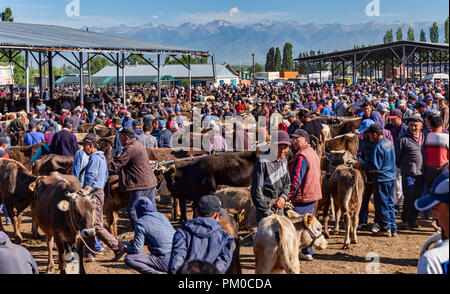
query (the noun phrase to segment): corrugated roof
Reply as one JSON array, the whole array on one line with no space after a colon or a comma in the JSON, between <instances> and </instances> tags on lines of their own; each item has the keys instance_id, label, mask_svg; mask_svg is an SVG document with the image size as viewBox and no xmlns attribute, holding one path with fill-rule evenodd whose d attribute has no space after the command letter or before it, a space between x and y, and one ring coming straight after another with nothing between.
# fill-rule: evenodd
<instances>
[{"instance_id":1,"label":"corrugated roof","mask_svg":"<svg viewBox=\"0 0 450 294\"><path fill-rule=\"evenodd\" d=\"M157 76L157 71L151 65L131 65L129 66L125 66L125 76L128 81L128 77L139 76ZM188 77L188 70L182 65L177 64L173 65L166 65L161 67L160 74L161 76L168 75L178 79ZM191 75L192 79L209 77L213 79L213 74L212 65L208 64L191 64ZM237 78L238 76L233 74L227 67L227 65L220 64L216 66L216 79L225 78ZM115 65L105 67L92 76L95 77L99 77L116 76L117 73ZM119 75L122 76L122 71L119 69Z\"/></svg>"},{"instance_id":2,"label":"corrugated roof","mask_svg":"<svg viewBox=\"0 0 450 294\"><path fill-rule=\"evenodd\" d=\"M166 53L189 54L208 54L208 51L171 46L151 42L87 31L59 26L8 22L0 22L0 47L6 48L29 49L41 49L58 51L71 50L87 52L95 52L104 51L126 53Z\"/></svg>"}]
</instances>

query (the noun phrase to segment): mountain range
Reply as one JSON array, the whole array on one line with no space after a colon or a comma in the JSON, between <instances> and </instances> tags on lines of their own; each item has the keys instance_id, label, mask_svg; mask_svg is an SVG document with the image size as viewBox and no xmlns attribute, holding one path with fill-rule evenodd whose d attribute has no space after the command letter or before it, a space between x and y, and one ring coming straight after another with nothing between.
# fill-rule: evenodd
<instances>
[{"instance_id":1,"label":"mountain range","mask_svg":"<svg viewBox=\"0 0 450 294\"><path fill-rule=\"evenodd\" d=\"M264 65L269 47L279 47L282 54L285 42L293 43L293 57L297 58L300 52L313 50L317 51L330 52L337 50L353 49L354 45L374 45L382 43L385 32L392 27L395 40L397 28L402 28L403 39L407 39L407 32L410 25L414 30L416 42L420 37L420 30L424 30L429 42L429 32L432 22L407 22L381 23L373 21L361 24L345 25L336 23L324 24L317 24L313 23L305 24L290 20L282 21L261 21L250 24L244 24L232 23L225 20L217 20L203 24L185 23L175 26L148 24L133 27L124 25L109 27L89 27L89 30L108 34L122 36L182 47L207 50L216 56L216 63L226 63L234 65L249 65L252 61L251 53L255 53L255 62ZM439 41L444 42L444 21L438 21L439 31Z\"/></svg>"}]
</instances>

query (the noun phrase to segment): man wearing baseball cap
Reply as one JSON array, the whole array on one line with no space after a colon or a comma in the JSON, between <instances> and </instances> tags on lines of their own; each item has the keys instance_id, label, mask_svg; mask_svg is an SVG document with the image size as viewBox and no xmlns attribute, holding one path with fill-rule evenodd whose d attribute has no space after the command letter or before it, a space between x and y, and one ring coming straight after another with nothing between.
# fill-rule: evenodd
<instances>
[{"instance_id":1,"label":"man wearing baseball cap","mask_svg":"<svg viewBox=\"0 0 450 294\"><path fill-rule=\"evenodd\" d=\"M447 171L437 177L432 186L431 192L427 195L415 201L415 208L420 211L425 211L431 209L434 218L437 219L438 223L441 228L441 240L431 249L427 251L420 257L418 265L418 274L448 274L449 260L449 172Z\"/></svg>"},{"instance_id":2,"label":"man wearing baseball cap","mask_svg":"<svg viewBox=\"0 0 450 294\"><path fill-rule=\"evenodd\" d=\"M366 161L362 165L365 171L372 176L375 211L374 225L372 231L375 236L382 236L393 237L397 235L397 227L395 222L394 199L394 189L396 176L395 169L395 156L394 145L388 139L383 136L383 129L379 124L375 123L370 126L366 131L367 136L372 143L371 149ZM358 163L355 167L359 167Z\"/></svg>"},{"instance_id":3,"label":"man wearing baseball cap","mask_svg":"<svg viewBox=\"0 0 450 294\"><path fill-rule=\"evenodd\" d=\"M289 111L285 116L285 117L288 121L290 124L287 130L287 132L290 136L291 135L298 129L300 129L303 124L302 123L296 116L295 112L291 111Z\"/></svg>"},{"instance_id":4,"label":"man wearing baseball cap","mask_svg":"<svg viewBox=\"0 0 450 294\"><path fill-rule=\"evenodd\" d=\"M184 221L180 228L176 230L173 240L172 250L168 267L168 274L178 274L185 263L191 260L200 260L209 262L215 265L221 274L224 274L230 266L233 254L234 240L222 227L217 221L221 214L227 214L222 208L219 198L213 195L206 195L201 197L194 211L195 219Z\"/></svg>"},{"instance_id":5,"label":"man wearing baseball cap","mask_svg":"<svg viewBox=\"0 0 450 294\"><path fill-rule=\"evenodd\" d=\"M293 158L289 163L288 167L291 181L289 197L294 206L294 210L301 215L305 215L308 213L314 214L315 203L322 198L320 178L321 178L320 160L317 154L309 144L309 134L304 130L298 128L291 136L291 140L292 146L296 153ZM308 248L303 248L300 254L300 259L307 260L312 260L313 249Z\"/></svg>"},{"instance_id":6,"label":"man wearing baseball cap","mask_svg":"<svg viewBox=\"0 0 450 294\"><path fill-rule=\"evenodd\" d=\"M287 202L290 189L290 177L288 172L287 163L285 156L291 144L288 133L284 131L278 131L271 137L271 142L270 149L263 153L257 160L255 164L251 188L251 197L256 209L256 218L258 223L263 218L271 215L272 211L271 202L276 201L275 206L279 213L282 214L286 202Z\"/></svg>"}]
</instances>

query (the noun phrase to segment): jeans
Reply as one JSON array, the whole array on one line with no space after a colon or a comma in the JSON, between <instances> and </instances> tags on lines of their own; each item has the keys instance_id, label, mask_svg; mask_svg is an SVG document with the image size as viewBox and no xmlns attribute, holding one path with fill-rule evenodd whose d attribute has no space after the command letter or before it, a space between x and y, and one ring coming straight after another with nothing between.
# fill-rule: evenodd
<instances>
[{"instance_id":1,"label":"jeans","mask_svg":"<svg viewBox=\"0 0 450 294\"><path fill-rule=\"evenodd\" d=\"M374 182L373 187L374 198L375 212L375 219L380 226L383 231L387 231L390 229L392 233L397 232L396 220L395 219L394 200L395 180L390 181L382 182Z\"/></svg>"},{"instance_id":2,"label":"jeans","mask_svg":"<svg viewBox=\"0 0 450 294\"><path fill-rule=\"evenodd\" d=\"M365 183L365 187L363 195L362 202L359 214L359 224L367 224L368 222L368 217L369 205L370 199L373 193L373 184L371 183ZM377 223L376 218L373 223Z\"/></svg>"},{"instance_id":3,"label":"jeans","mask_svg":"<svg viewBox=\"0 0 450 294\"><path fill-rule=\"evenodd\" d=\"M396 177L395 186L394 201L394 205L400 205L402 198L403 193L402 186L402 181L401 170L398 168L396 168Z\"/></svg>"},{"instance_id":4,"label":"jeans","mask_svg":"<svg viewBox=\"0 0 450 294\"><path fill-rule=\"evenodd\" d=\"M423 176L421 175L419 176L403 176L402 181L403 188L404 198L403 212L401 217L403 222L410 224L412 224L417 221L418 212L415 208L414 204L415 200L421 197L422 195L424 184Z\"/></svg>"},{"instance_id":5,"label":"jeans","mask_svg":"<svg viewBox=\"0 0 450 294\"><path fill-rule=\"evenodd\" d=\"M304 203L299 203L293 204L294 208L294 211L301 215L305 215L308 213L310 213L314 215L314 210L316 202L317 201L312 201L314 202ZM307 247L309 248L304 248L302 249L302 253L306 255L307 254L313 255L315 253L314 252L311 248Z\"/></svg>"},{"instance_id":6,"label":"jeans","mask_svg":"<svg viewBox=\"0 0 450 294\"><path fill-rule=\"evenodd\" d=\"M6 206L4 205L0 205L0 211L3 211L4 217L5 215L6 223L10 223L11 221L11 220L7 212ZM0 220L1 222L1 218Z\"/></svg>"},{"instance_id":7,"label":"jeans","mask_svg":"<svg viewBox=\"0 0 450 294\"><path fill-rule=\"evenodd\" d=\"M128 204L127 210L129 218L131 222L132 227L133 229L138 219L136 212L135 205L136 201L140 198L143 197L147 197L153 204L156 209L155 195L155 191L156 187L154 187L149 189L143 190L139 190L131 191L130 198Z\"/></svg>"},{"instance_id":8,"label":"jeans","mask_svg":"<svg viewBox=\"0 0 450 294\"><path fill-rule=\"evenodd\" d=\"M162 274L168 272L168 265L170 257L170 252L166 255L160 255L160 256L149 254L127 254L124 261L126 265L142 274Z\"/></svg>"}]
</instances>

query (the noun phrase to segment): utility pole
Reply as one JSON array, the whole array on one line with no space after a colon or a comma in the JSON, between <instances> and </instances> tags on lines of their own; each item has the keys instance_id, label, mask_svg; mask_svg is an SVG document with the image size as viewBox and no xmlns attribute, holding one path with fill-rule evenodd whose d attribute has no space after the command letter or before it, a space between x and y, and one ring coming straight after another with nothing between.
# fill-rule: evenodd
<instances>
[{"instance_id":1,"label":"utility pole","mask_svg":"<svg viewBox=\"0 0 450 294\"><path fill-rule=\"evenodd\" d=\"M255 78L255 55L256 54L252 53L252 61L253 59L252 64L253 80L254 82Z\"/></svg>"},{"instance_id":2,"label":"utility pole","mask_svg":"<svg viewBox=\"0 0 450 294\"><path fill-rule=\"evenodd\" d=\"M90 55L91 54L87 53L87 60L88 64L87 62L88 76L88 84L89 88L92 87L91 73L90 60ZM89 31L89 29L90 28L86 27L86 31Z\"/></svg>"}]
</instances>

